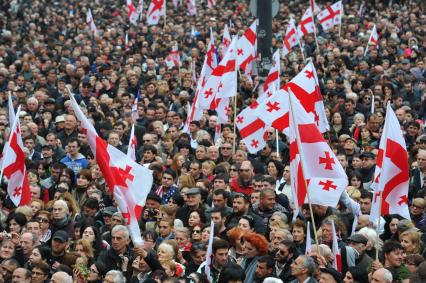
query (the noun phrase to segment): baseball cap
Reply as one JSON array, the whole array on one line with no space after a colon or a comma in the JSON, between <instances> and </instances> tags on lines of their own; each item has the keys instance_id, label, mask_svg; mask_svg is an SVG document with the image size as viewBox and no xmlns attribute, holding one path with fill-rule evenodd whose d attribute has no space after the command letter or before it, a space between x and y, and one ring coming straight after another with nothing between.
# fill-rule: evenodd
<instances>
[{"instance_id":1,"label":"baseball cap","mask_svg":"<svg viewBox=\"0 0 426 283\"><path fill-rule=\"evenodd\" d=\"M111 216L118 211L116 207L110 206L109 206L105 208L102 213L104 214L102 215L107 215Z\"/></svg>"},{"instance_id":2,"label":"baseball cap","mask_svg":"<svg viewBox=\"0 0 426 283\"><path fill-rule=\"evenodd\" d=\"M361 160L363 158L369 158L374 159L376 157L374 153L370 152L363 152L360 156Z\"/></svg>"},{"instance_id":3,"label":"baseball cap","mask_svg":"<svg viewBox=\"0 0 426 283\"><path fill-rule=\"evenodd\" d=\"M348 242L351 242L364 244L366 245L368 241L368 240L364 235L356 233L357 234L354 234L348 238L347 237Z\"/></svg>"},{"instance_id":4,"label":"baseball cap","mask_svg":"<svg viewBox=\"0 0 426 283\"><path fill-rule=\"evenodd\" d=\"M68 233L63 230L59 230L55 232L52 238L53 240L57 240L64 243L65 242L67 242L69 237L68 238Z\"/></svg>"}]
</instances>

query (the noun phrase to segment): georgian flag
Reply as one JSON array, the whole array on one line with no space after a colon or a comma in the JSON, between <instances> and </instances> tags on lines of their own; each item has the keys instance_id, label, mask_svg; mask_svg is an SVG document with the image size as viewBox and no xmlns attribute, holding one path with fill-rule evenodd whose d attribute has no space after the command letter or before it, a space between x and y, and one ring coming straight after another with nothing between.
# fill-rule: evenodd
<instances>
[{"instance_id":1,"label":"georgian flag","mask_svg":"<svg viewBox=\"0 0 426 283\"><path fill-rule=\"evenodd\" d=\"M98 31L96 25L95 25L91 10L90 8L89 8L86 15L86 23L89 27L91 32L96 36L98 33Z\"/></svg>"},{"instance_id":2,"label":"georgian flag","mask_svg":"<svg viewBox=\"0 0 426 283\"><path fill-rule=\"evenodd\" d=\"M299 36L296 29L294 19L290 19L285 36L283 42L283 56L285 56L291 52L292 47L296 46L299 42Z\"/></svg>"},{"instance_id":3,"label":"georgian flag","mask_svg":"<svg viewBox=\"0 0 426 283\"><path fill-rule=\"evenodd\" d=\"M80 121L82 130L86 136L90 147L94 155L107 184L109 189L112 193L120 211L125 219L127 219L127 226L129 230L131 238L134 244L142 244L143 242L138 222L149 191L150 192L153 181L152 171L137 163L121 151L109 144L98 135L94 127L85 116L71 93L71 101L76 117Z\"/></svg>"},{"instance_id":4,"label":"georgian flag","mask_svg":"<svg viewBox=\"0 0 426 283\"><path fill-rule=\"evenodd\" d=\"M259 95L258 102L260 103L269 97L274 93L279 90L280 86L280 70L281 72L280 63L280 50L278 49L273 55L273 63L271 68L267 76L263 85L260 89Z\"/></svg>"},{"instance_id":5,"label":"georgian flag","mask_svg":"<svg viewBox=\"0 0 426 283\"><path fill-rule=\"evenodd\" d=\"M133 124L131 130L129 142L127 153L127 156L133 160L136 161L136 153L137 143L137 139L135 135L135 124Z\"/></svg>"},{"instance_id":6,"label":"georgian flag","mask_svg":"<svg viewBox=\"0 0 426 283\"><path fill-rule=\"evenodd\" d=\"M321 11L317 16L319 22L325 31L327 31L336 25L340 25L343 13L343 8L342 1L339 1Z\"/></svg>"},{"instance_id":7,"label":"georgian flag","mask_svg":"<svg viewBox=\"0 0 426 283\"><path fill-rule=\"evenodd\" d=\"M297 27L297 31L299 36L299 38L301 38L305 35L316 32L315 31L315 26L313 20L312 13L312 9L309 7L305 12L302 17L302 18Z\"/></svg>"},{"instance_id":8,"label":"georgian flag","mask_svg":"<svg viewBox=\"0 0 426 283\"><path fill-rule=\"evenodd\" d=\"M134 5L133 4L132 0L126 0L126 4L128 9L128 16L129 22L133 24L133 25L137 25L137 21L139 16L137 11Z\"/></svg>"},{"instance_id":9,"label":"georgian flag","mask_svg":"<svg viewBox=\"0 0 426 283\"><path fill-rule=\"evenodd\" d=\"M169 69L173 67L180 67L181 65L180 55L179 52L177 43L175 43L172 48L171 52L169 54L165 59L165 62L167 66Z\"/></svg>"},{"instance_id":10,"label":"georgian flag","mask_svg":"<svg viewBox=\"0 0 426 283\"><path fill-rule=\"evenodd\" d=\"M370 35L369 40L367 44L367 46L365 50L364 56L366 55L369 49L369 45L372 44L378 49L379 47L379 36L376 27L376 25L374 25Z\"/></svg>"},{"instance_id":11,"label":"georgian flag","mask_svg":"<svg viewBox=\"0 0 426 283\"><path fill-rule=\"evenodd\" d=\"M149 6L147 14L147 24L150 25L157 25L160 19L160 17L165 15L166 9L166 5L165 0L152 0Z\"/></svg>"},{"instance_id":12,"label":"georgian flag","mask_svg":"<svg viewBox=\"0 0 426 283\"><path fill-rule=\"evenodd\" d=\"M225 24L224 31L223 31L222 48L221 56L224 57L231 43L231 37L229 31L228 26L229 25Z\"/></svg>"},{"instance_id":13,"label":"georgian flag","mask_svg":"<svg viewBox=\"0 0 426 283\"><path fill-rule=\"evenodd\" d=\"M236 46L237 46L236 54L237 56L237 63L240 69L246 74L248 79L251 79L253 68L252 70L252 65L255 60L257 56L257 46L256 48L257 40L257 36L256 32L257 26L257 20L255 20L239 39Z\"/></svg>"}]
</instances>

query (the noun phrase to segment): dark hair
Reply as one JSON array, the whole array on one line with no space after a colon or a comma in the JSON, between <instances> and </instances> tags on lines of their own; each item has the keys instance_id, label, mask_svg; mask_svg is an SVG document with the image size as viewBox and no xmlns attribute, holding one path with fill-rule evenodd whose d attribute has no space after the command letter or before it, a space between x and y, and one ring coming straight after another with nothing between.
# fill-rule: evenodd
<instances>
[{"instance_id":1,"label":"dark hair","mask_svg":"<svg viewBox=\"0 0 426 283\"><path fill-rule=\"evenodd\" d=\"M199 209L198 209L191 211L190 214L194 212L198 213L198 214L200 218L200 222L204 224L205 223L207 222L207 219L203 210Z\"/></svg>"},{"instance_id":2,"label":"dark hair","mask_svg":"<svg viewBox=\"0 0 426 283\"><path fill-rule=\"evenodd\" d=\"M95 257L96 259L102 249L102 238L99 230L96 226L92 225L87 225L87 226L83 224L80 229L80 236L82 237L84 230L90 227L93 231L95 235L95 239L92 245L94 252Z\"/></svg>"},{"instance_id":3,"label":"dark hair","mask_svg":"<svg viewBox=\"0 0 426 283\"><path fill-rule=\"evenodd\" d=\"M42 262L37 263L33 266L32 266L31 270L35 268L37 268L41 270L45 275L49 275L50 270L50 266L46 263L42 261Z\"/></svg>"},{"instance_id":4,"label":"dark hair","mask_svg":"<svg viewBox=\"0 0 426 283\"><path fill-rule=\"evenodd\" d=\"M148 144L146 145L144 145L143 149L143 153L147 152L145 151L150 151L155 155L157 155L158 150L157 149L154 145Z\"/></svg>"},{"instance_id":5,"label":"dark hair","mask_svg":"<svg viewBox=\"0 0 426 283\"><path fill-rule=\"evenodd\" d=\"M19 212L12 212L12 213L8 215L6 222L7 224L6 231L10 232L9 225L12 220L15 220L17 223L21 228L21 229L26 225L27 221L27 219L24 214L23 214Z\"/></svg>"},{"instance_id":6,"label":"dark hair","mask_svg":"<svg viewBox=\"0 0 426 283\"><path fill-rule=\"evenodd\" d=\"M253 217L249 215L243 215L240 219L240 220L243 219L247 220L249 222L250 228L254 229L255 222Z\"/></svg>"},{"instance_id":7,"label":"dark hair","mask_svg":"<svg viewBox=\"0 0 426 283\"><path fill-rule=\"evenodd\" d=\"M229 199L230 196L228 192L223 189L218 189L214 191L213 194L214 195L223 195L224 199Z\"/></svg>"},{"instance_id":8,"label":"dark hair","mask_svg":"<svg viewBox=\"0 0 426 283\"><path fill-rule=\"evenodd\" d=\"M38 249L39 252L41 256L42 260L46 260L46 262L48 262L50 258L51 254L51 250L49 246L43 245L41 245L36 247L33 249Z\"/></svg>"},{"instance_id":9,"label":"dark hair","mask_svg":"<svg viewBox=\"0 0 426 283\"><path fill-rule=\"evenodd\" d=\"M146 231L142 232L142 237L145 238L151 238L154 242L155 243L158 237L158 235L156 231L151 229L147 229Z\"/></svg>"},{"instance_id":10,"label":"dark hair","mask_svg":"<svg viewBox=\"0 0 426 283\"><path fill-rule=\"evenodd\" d=\"M282 177L284 169L284 167L281 162L280 162L276 160L269 160L267 164L272 163L274 164L278 172L277 173L277 178L280 179Z\"/></svg>"},{"instance_id":11,"label":"dark hair","mask_svg":"<svg viewBox=\"0 0 426 283\"><path fill-rule=\"evenodd\" d=\"M364 269L358 266L352 266L347 269L347 270L352 276L354 281L357 282L363 283L364 282L369 282L368 277L368 272Z\"/></svg>"},{"instance_id":12,"label":"dark hair","mask_svg":"<svg viewBox=\"0 0 426 283\"><path fill-rule=\"evenodd\" d=\"M299 252L294 242L290 240L284 240L279 243L287 247L289 253L293 254L293 259L297 258L297 257L299 254Z\"/></svg>"},{"instance_id":13,"label":"dark hair","mask_svg":"<svg viewBox=\"0 0 426 283\"><path fill-rule=\"evenodd\" d=\"M94 209L99 210L99 203L97 199L95 198L89 197L91 198L86 199L83 205L83 207L86 207L90 209Z\"/></svg>"},{"instance_id":14,"label":"dark hair","mask_svg":"<svg viewBox=\"0 0 426 283\"><path fill-rule=\"evenodd\" d=\"M364 189L359 190L361 191L361 195L360 198L364 198L362 199L369 198L371 201L373 198L373 193Z\"/></svg>"},{"instance_id":15,"label":"dark hair","mask_svg":"<svg viewBox=\"0 0 426 283\"><path fill-rule=\"evenodd\" d=\"M231 281L240 281L244 282L246 275L244 269L239 265L235 263L231 262L228 262L222 269L219 276L217 283L227 283Z\"/></svg>"},{"instance_id":16,"label":"dark hair","mask_svg":"<svg viewBox=\"0 0 426 283\"><path fill-rule=\"evenodd\" d=\"M212 207L214 208L210 211L210 215L214 213L215 213L219 212L221 216L221 218L227 217L226 216L226 211L224 209L217 207Z\"/></svg>"},{"instance_id":17,"label":"dark hair","mask_svg":"<svg viewBox=\"0 0 426 283\"><path fill-rule=\"evenodd\" d=\"M226 173L219 173L215 176L214 180L224 180L224 181L227 185L229 182L229 175Z\"/></svg>"},{"instance_id":18,"label":"dark hair","mask_svg":"<svg viewBox=\"0 0 426 283\"><path fill-rule=\"evenodd\" d=\"M390 240L386 242L385 243L382 250L384 255L387 254L388 254L393 251L399 250L403 250L403 248L400 242L394 240Z\"/></svg>"},{"instance_id":19,"label":"dark hair","mask_svg":"<svg viewBox=\"0 0 426 283\"><path fill-rule=\"evenodd\" d=\"M152 193L149 193L146 200L149 201L147 200L152 200L161 204L162 200L161 199L155 192L150 192Z\"/></svg>"},{"instance_id":20,"label":"dark hair","mask_svg":"<svg viewBox=\"0 0 426 283\"><path fill-rule=\"evenodd\" d=\"M275 262L273 258L271 257L273 256L267 255L263 255L265 256L261 256L258 258L258 262L264 263L262 262L266 263L267 267L267 269L271 269L274 268L275 264Z\"/></svg>"},{"instance_id":21,"label":"dark hair","mask_svg":"<svg viewBox=\"0 0 426 283\"><path fill-rule=\"evenodd\" d=\"M217 250L222 249L229 249L229 245L227 241L223 239L214 239L212 246L212 250L213 254L215 254ZM211 234L214 231L210 231Z\"/></svg>"},{"instance_id":22,"label":"dark hair","mask_svg":"<svg viewBox=\"0 0 426 283\"><path fill-rule=\"evenodd\" d=\"M171 175L174 181L176 179L177 175L175 171L169 168L167 169L163 172L163 176L165 174Z\"/></svg>"}]
</instances>

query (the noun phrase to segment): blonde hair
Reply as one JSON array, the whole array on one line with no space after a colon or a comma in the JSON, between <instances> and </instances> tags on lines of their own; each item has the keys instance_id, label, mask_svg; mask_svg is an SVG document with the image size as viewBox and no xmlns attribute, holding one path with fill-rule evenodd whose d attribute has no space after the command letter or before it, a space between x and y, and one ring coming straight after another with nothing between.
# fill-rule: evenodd
<instances>
[{"instance_id":1,"label":"blonde hair","mask_svg":"<svg viewBox=\"0 0 426 283\"><path fill-rule=\"evenodd\" d=\"M351 197L354 201L359 202L361 197L361 192L359 190L352 186L348 186L346 189L347 193L348 193L349 197Z\"/></svg>"},{"instance_id":2,"label":"blonde hair","mask_svg":"<svg viewBox=\"0 0 426 283\"><path fill-rule=\"evenodd\" d=\"M83 250L86 255L90 258L94 258L94 251L92 245L88 241L83 239L78 239L75 245L75 246L80 245L83 247Z\"/></svg>"},{"instance_id":3,"label":"blonde hair","mask_svg":"<svg viewBox=\"0 0 426 283\"><path fill-rule=\"evenodd\" d=\"M30 206L26 205L22 206L20 206L16 208L15 213L21 213L28 219L26 220L30 220L33 217L32 212L32 210Z\"/></svg>"},{"instance_id":4,"label":"blonde hair","mask_svg":"<svg viewBox=\"0 0 426 283\"><path fill-rule=\"evenodd\" d=\"M413 253L419 253L420 245L420 233L416 231L410 230L408 231L406 231L400 234L399 239L401 241L403 237L408 237L409 239L415 246L416 247Z\"/></svg>"}]
</instances>

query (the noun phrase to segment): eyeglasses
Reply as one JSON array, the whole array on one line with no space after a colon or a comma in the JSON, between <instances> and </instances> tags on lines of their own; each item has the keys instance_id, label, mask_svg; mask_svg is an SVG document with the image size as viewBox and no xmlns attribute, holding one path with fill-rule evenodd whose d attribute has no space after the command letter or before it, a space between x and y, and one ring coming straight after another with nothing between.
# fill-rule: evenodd
<instances>
[{"instance_id":1,"label":"eyeglasses","mask_svg":"<svg viewBox=\"0 0 426 283\"><path fill-rule=\"evenodd\" d=\"M37 217L39 218L36 218L37 221L43 223L49 223L49 220L45 218Z\"/></svg>"},{"instance_id":2,"label":"eyeglasses","mask_svg":"<svg viewBox=\"0 0 426 283\"><path fill-rule=\"evenodd\" d=\"M240 172L248 172L251 170L249 169L239 169Z\"/></svg>"},{"instance_id":3,"label":"eyeglasses","mask_svg":"<svg viewBox=\"0 0 426 283\"><path fill-rule=\"evenodd\" d=\"M229 150L233 148L229 147L221 147L221 149L225 150Z\"/></svg>"},{"instance_id":4,"label":"eyeglasses","mask_svg":"<svg viewBox=\"0 0 426 283\"><path fill-rule=\"evenodd\" d=\"M229 171L233 171L236 172L239 171L235 168L230 168Z\"/></svg>"},{"instance_id":5,"label":"eyeglasses","mask_svg":"<svg viewBox=\"0 0 426 283\"><path fill-rule=\"evenodd\" d=\"M195 234L197 234L201 233L201 230L200 230L196 229L198 230L193 230L194 235Z\"/></svg>"},{"instance_id":6,"label":"eyeglasses","mask_svg":"<svg viewBox=\"0 0 426 283\"><path fill-rule=\"evenodd\" d=\"M414 204L411 204L411 208L412 206L413 208L421 210L425 208L422 207Z\"/></svg>"},{"instance_id":7,"label":"eyeglasses","mask_svg":"<svg viewBox=\"0 0 426 283\"><path fill-rule=\"evenodd\" d=\"M143 140L143 142L151 142L151 140Z\"/></svg>"}]
</instances>

